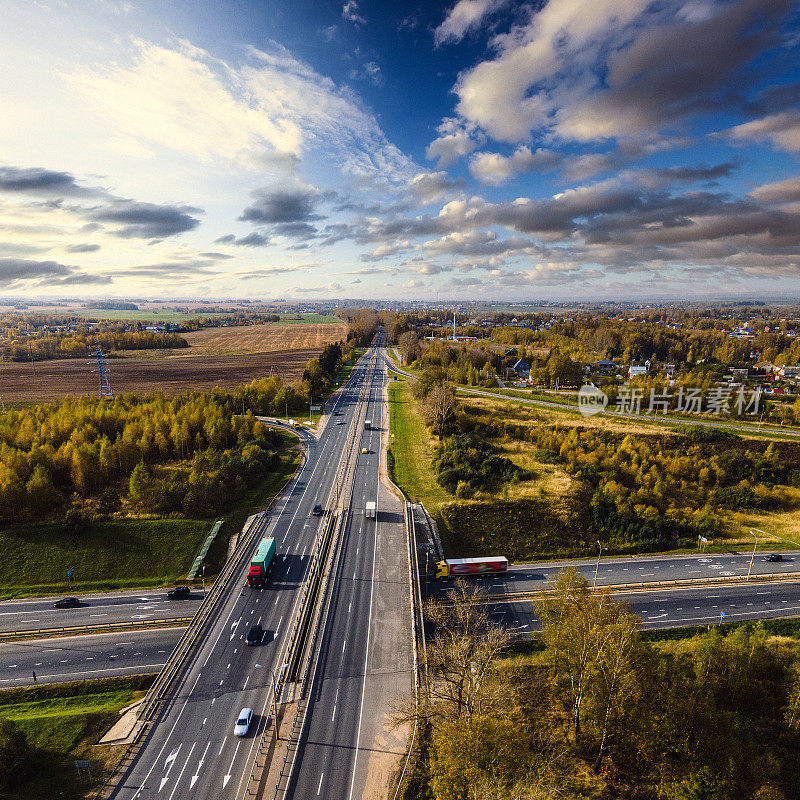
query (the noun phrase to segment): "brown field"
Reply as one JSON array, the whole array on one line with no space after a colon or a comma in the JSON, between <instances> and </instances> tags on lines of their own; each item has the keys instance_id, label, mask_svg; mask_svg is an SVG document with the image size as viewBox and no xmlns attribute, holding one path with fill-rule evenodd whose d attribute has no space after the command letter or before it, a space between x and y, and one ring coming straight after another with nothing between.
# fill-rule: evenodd
<instances>
[{"instance_id":1,"label":"brown field","mask_svg":"<svg viewBox=\"0 0 800 800\"><path fill-rule=\"evenodd\" d=\"M319 354L325 343L346 337L346 324L298 324L294 325L265 325L207 329L183 335L192 347L179 350L154 350L133 352L122 357L109 359L110 381L115 394L161 390L170 396L191 390L205 390L217 386L227 389L274 374L289 383L299 380L308 361ZM97 378L89 358L36 362L35 371L30 363L0 363L0 398L4 403L58 400L66 395L77 396L97 393Z\"/></svg>"},{"instance_id":2,"label":"brown field","mask_svg":"<svg viewBox=\"0 0 800 800\"><path fill-rule=\"evenodd\" d=\"M295 349L321 349L326 343L346 338L347 324L310 324L259 325L222 328L209 328L182 335L191 346L190 354L202 354L265 353Z\"/></svg>"},{"instance_id":3,"label":"brown field","mask_svg":"<svg viewBox=\"0 0 800 800\"><path fill-rule=\"evenodd\" d=\"M228 389L274 373L289 383L301 377L307 361L320 353L318 347L309 349L276 351L271 353L218 356L174 356L161 358L137 357L109 359L110 381L115 394L161 390L170 395L179 394L186 391L210 389L216 386ZM57 400L67 395L75 396L97 393L97 377L88 359L64 359L36 363L35 376L30 363L0 363L0 397L4 403Z\"/></svg>"}]
</instances>

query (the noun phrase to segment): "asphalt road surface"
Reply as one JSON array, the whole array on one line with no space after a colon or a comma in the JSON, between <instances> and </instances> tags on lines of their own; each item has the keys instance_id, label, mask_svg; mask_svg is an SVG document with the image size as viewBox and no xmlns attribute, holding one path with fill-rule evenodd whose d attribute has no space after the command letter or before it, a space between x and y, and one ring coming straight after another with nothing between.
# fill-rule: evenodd
<instances>
[{"instance_id":1,"label":"asphalt road surface","mask_svg":"<svg viewBox=\"0 0 800 800\"><path fill-rule=\"evenodd\" d=\"M198 588L185 600L168 600L166 594L168 589L89 594L79 596L81 607L66 609L54 609L53 604L65 595L4 601L0 603L0 633L15 631L30 631L63 627L76 627L115 623L139 623L168 619L192 617L203 600L203 590Z\"/></svg>"},{"instance_id":2,"label":"asphalt road surface","mask_svg":"<svg viewBox=\"0 0 800 800\"><path fill-rule=\"evenodd\" d=\"M387 777L404 753L404 739L400 736L391 744L392 732L385 723L386 712L403 691L411 691L412 650L407 546L401 503L392 499L380 486L380 460L384 430L364 431L359 446L368 452L359 454L350 515L344 534L336 578L333 586L304 738L297 753L296 770L286 796L290 798L329 798L339 800L385 796ZM372 376L366 417L377 427L384 414L385 371L383 367ZM367 501L377 501L379 510L377 519L365 519L363 510Z\"/></svg>"},{"instance_id":3,"label":"asphalt road surface","mask_svg":"<svg viewBox=\"0 0 800 800\"><path fill-rule=\"evenodd\" d=\"M614 599L629 603L633 612L641 618L643 630L666 628L701 626L722 623L785 618L800 616L800 586L794 581L762 582L673 589L651 589L628 592L614 592ZM532 601L493 602L487 603L492 619L506 625L522 637L541 629Z\"/></svg>"},{"instance_id":4,"label":"asphalt road surface","mask_svg":"<svg viewBox=\"0 0 800 800\"><path fill-rule=\"evenodd\" d=\"M510 565L507 573L475 579L475 583L491 593L522 592L544 590L565 567L574 566L593 585L597 573L597 586L616 586L653 583L678 580L701 580L721 577L730 578L747 576L753 551L749 553L646 556L601 559L598 568L597 559ZM757 553L752 563L751 576L775 576L800 572L800 554L795 551L768 551L780 553L783 560L779 562L764 561L764 555ZM426 591L431 594L440 593L449 583L430 577L426 582ZM428 566L431 572L436 569L432 559Z\"/></svg>"},{"instance_id":5,"label":"asphalt road surface","mask_svg":"<svg viewBox=\"0 0 800 800\"><path fill-rule=\"evenodd\" d=\"M244 796L258 738L268 720L267 702L273 673L280 668L289 621L309 560L309 553L323 520L311 514L315 503L327 504L348 437L362 382L368 377L375 350L369 350L353 371L350 379L330 405L331 416L318 441L307 435L308 449L302 472L275 506L260 535L274 535L278 550L267 588L253 591L246 584L247 562L236 573L192 663L184 670L180 684L113 796L124 799L162 797L168 800L183 798L235 798ZM242 707L254 708L255 716L247 737L233 737L234 724ZM260 647L246 647L243 640L252 624L259 623L268 632Z\"/></svg>"},{"instance_id":6,"label":"asphalt road surface","mask_svg":"<svg viewBox=\"0 0 800 800\"><path fill-rule=\"evenodd\" d=\"M0 688L10 688L41 683L52 683L158 672L163 666L182 633L183 628L162 628L90 635L21 640L0 644ZM32 678L35 671L36 681Z\"/></svg>"}]
</instances>

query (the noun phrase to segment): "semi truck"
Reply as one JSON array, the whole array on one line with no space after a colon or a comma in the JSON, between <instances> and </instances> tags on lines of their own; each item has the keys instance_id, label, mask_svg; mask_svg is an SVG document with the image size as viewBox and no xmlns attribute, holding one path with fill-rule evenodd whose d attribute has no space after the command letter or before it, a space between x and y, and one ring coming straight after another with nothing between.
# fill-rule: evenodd
<instances>
[{"instance_id":1,"label":"semi truck","mask_svg":"<svg viewBox=\"0 0 800 800\"><path fill-rule=\"evenodd\" d=\"M471 558L464 558L448 559L438 562L436 577L441 578L468 576L478 576L505 573L508 568L508 559L499 555L498 557Z\"/></svg>"},{"instance_id":2,"label":"semi truck","mask_svg":"<svg viewBox=\"0 0 800 800\"><path fill-rule=\"evenodd\" d=\"M366 419L364 423L364 429L367 430L371 430L372 428L372 424L371 420L367 419Z\"/></svg>"},{"instance_id":3,"label":"semi truck","mask_svg":"<svg viewBox=\"0 0 800 800\"><path fill-rule=\"evenodd\" d=\"M275 539L271 537L263 537L256 551L251 560L247 578L248 585L252 588L263 588L266 582L267 574L272 563L276 552Z\"/></svg>"},{"instance_id":4,"label":"semi truck","mask_svg":"<svg viewBox=\"0 0 800 800\"><path fill-rule=\"evenodd\" d=\"M365 507L365 517L368 519L376 519L376 501L367 501Z\"/></svg>"}]
</instances>

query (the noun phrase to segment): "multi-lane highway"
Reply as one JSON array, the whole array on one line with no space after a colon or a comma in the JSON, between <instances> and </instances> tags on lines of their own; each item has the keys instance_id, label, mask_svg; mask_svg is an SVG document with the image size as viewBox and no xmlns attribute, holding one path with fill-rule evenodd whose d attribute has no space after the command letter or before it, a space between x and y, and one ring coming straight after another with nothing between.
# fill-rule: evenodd
<instances>
[{"instance_id":1,"label":"multi-lane highway","mask_svg":"<svg viewBox=\"0 0 800 800\"><path fill-rule=\"evenodd\" d=\"M310 513L316 503L327 504L345 448L352 434L351 427L363 381L370 379L376 354L372 348L354 369L350 379L333 402L330 418L318 441L308 436L307 458L300 473L263 527L263 534L275 535L278 551L268 587L263 592L246 587L246 562L233 578L193 660L182 674L179 686L113 796L126 799L160 796L173 800L184 797L239 798L245 792L257 739L267 721L268 692L273 676L281 667L289 622L307 566L311 549L323 519ZM256 714L249 734L242 738L233 737L233 726L242 707L252 707ZM256 648L245 647L244 638L250 626L257 623L268 631L265 642Z\"/></svg>"},{"instance_id":2,"label":"multi-lane highway","mask_svg":"<svg viewBox=\"0 0 800 800\"><path fill-rule=\"evenodd\" d=\"M89 594L80 596L81 607L65 609L55 609L52 604L64 596L34 598L6 601L0 604L0 633L111 624L141 624L168 619L192 617L204 599L203 591L199 588L193 591L188 599L171 601L166 598L167 590L141 590L118 592L106 594Z\"/></svg>"},{"instance_id":3,"label":"multi-lane highway","mask_svg":"<svg viewBox=\"0 0 800 800\"><path fill-rule=\"evenodd\" d=\"M383 428L386 373L382 367L372 373L366 415L374 429L363 432L350 513L343 536L342 550L332 591L305 732L298 752L287 798L335 798L339 800L379 796L386 792L386 776L392 771L379 763L381 753L400 758L405 745L401 738L392 745L387 742L393 735L385 721L392 707L402 693L412 691L412 656L408 561L401 502L383 490L380 480L381 455L387 431ZM364 514L367 501L376 501L379 509L377 519L367 519Z\"/></svg>"},{"instance_id":4,"label":"multi-lane highway","mask_svg":"<svg viewBox=\"0 0 800 800\"><path fill-rule=\"evenodd\" d=\"M800 590L794 581L766 582L745 584L723 584L712 586L689 587L666 590L659 588L614 593L615 600L627 602L633 612L641 618L643 629L690 627L750 620L764 620L800 616ZM504 601L492 598L488 605L492 619L505 625L522 637L541 629L532 600Z\"/></svg>"},{"instance_id":5,"label":"multi-lane highway","mask_svg":"<svg viewBox=\"0 0 800 800\"><path fill-rule=\"evenodd\" d=\"M0 688L23 686L37 683L52 683L157 672L162 668L182 633L182 629L162 628L90 635L21 640L0 645Z\"/></svg>"},{"instance_id":6,"label":"multi-lane highway","mask_svg":"<svg viewBox=\"0 0 800 800\"><path fill-rule=\"evenodd\" d=\"M476 579L476 583L490 592L526 592L544 590L566 566L574 566L589 582L598 586L623 586L633 584L648 584L672 581L706 581L710 579L747 577L749 570L752 577L791 575L800 571L800 554L792 551L779 551L782 561L766 561L761 553L753 556L752 551L747 553L703 554L619 557L600 559L586 559L569 561L511 564L507 574ZM444 584L431 576L426 583L428 593L437 593ZM428 566L432 572L436 566L431 562Z\"/></svg>"}]
</instances>

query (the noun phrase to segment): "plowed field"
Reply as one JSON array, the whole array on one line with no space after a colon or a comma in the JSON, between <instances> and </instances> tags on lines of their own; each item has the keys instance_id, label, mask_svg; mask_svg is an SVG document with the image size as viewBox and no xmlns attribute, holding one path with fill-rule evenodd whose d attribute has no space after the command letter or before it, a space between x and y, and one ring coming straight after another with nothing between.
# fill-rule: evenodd
<instances>
[{"instance_id":1,"label":"plowed field","mask_svg":"<svg viewBox=\"0 0 800 800\"><path fill-rule=\"evenodd\" d=\"M228 389L255 379L277 375L287 382L299 381L308 360L318 355L326 342L338 340L346 335L346 325L300 324L287 326L255 326L207 329L184 335L192 347L180 350L156 350L137 352L126 357L109 359L110 381L115 394L161 390L170 395L217 386ZM34 369L30 363L0 363L0 398L5 403L55 400L68 395L75 396L98 393L97 375L89 358L37 361Z\"/></svg>"}]
</instances>

